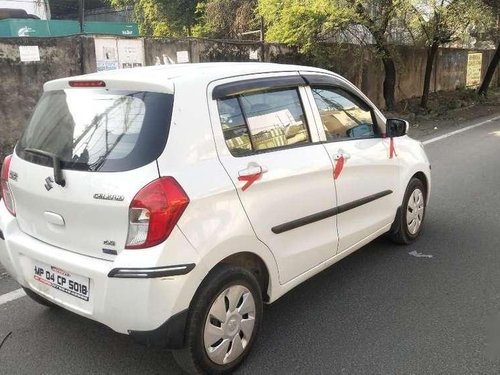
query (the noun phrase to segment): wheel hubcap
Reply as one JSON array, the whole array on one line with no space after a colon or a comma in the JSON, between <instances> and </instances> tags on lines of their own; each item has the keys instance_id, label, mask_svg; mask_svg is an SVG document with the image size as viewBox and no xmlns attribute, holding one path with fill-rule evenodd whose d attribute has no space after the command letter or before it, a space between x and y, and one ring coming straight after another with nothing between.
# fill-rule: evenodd
<instances>
[{"instance_id":1,"label":"wheel hubcap","mask_svg":"<svg viewBox=\"0 0 500 375\"><path fill-rule=\"evenodd\" d=\"M422 191L419 189L415 189L411 195L408 202L406 215L408 231L414 236L419 230L421 226L423 219L425 207L424 197Z\"/></svg>"},{"instance_id":2,"label":"wheel hubcap","mask_svg":"<svg viewBox=\"0 0 500 375\"><path fill-rule=\"evenodd\" d=\"M251 293L246 287L239 285L235 285L226 289L216 298L211 307L206 320L204 331L204 344L207 355L215 364L224 365L230 363L239 357L248 345L254 331L256 307L254 298Z\"/></svg>"}]
</instances>

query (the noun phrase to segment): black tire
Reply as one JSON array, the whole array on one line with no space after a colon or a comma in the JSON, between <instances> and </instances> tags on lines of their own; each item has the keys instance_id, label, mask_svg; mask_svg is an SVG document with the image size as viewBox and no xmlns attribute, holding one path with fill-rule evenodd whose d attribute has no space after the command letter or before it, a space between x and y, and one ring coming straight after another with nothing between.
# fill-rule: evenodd
<instances>
[{"instance_id":1,"label":"black tire","mask_svg":"<svg viewBox=\"0 0 500 375\"><path fill-rule=\"evenodd\" d=\"M220 265L215 268L206 278L195 295L191 304L186 330L186 349L174 351L173 355L176 361L183 370L190 374L198 374L202 373L213 374L224 374L231 373L242 363L249 353L255 341L261 322L263 311L262 293L259 284L253 274L244 268L226 265ZM229 364L221 365L214 362L209 358L204 346L204 335L205 325L210 309L220 294L230 287L238 285L243 286L251 293L255 303L255 322L252 334L240 356Z\"/></svg>"},{"instance_id":2,"label":"black tire","mask_svg":"<svg viewBox=\"0 0 500 375\"><path fill-rule=\"evenodd\" d=\"M407 187L400 211L397 215L391 231L388 236L394 243L405 245L411 244L413 242L419 237L422 231L426 212L426 200L427 194L424 183L419 178L412 178ZM410 198L418 188L423 194L423 214L420 226L415 233L411 233L407 221L407 212Z\"/></svg>"},{"instance_id":3,"label":"black tire","mask_svg":"<svg viewBox=\"0 0 500 375\"><path fill-rule=\"evenodd\" d=\"M29 289L23 287L23 289L28 297L32 299L34 301L44 306L53 308L58 306L46 299Z\"/></svg>"}]
</instances>

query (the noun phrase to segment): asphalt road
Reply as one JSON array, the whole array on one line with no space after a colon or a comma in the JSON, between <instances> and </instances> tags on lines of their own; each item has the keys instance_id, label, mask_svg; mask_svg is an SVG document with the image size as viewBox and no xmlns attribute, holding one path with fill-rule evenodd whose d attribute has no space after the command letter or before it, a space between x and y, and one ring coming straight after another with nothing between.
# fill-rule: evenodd
<instances>
[{"instance_id":1,"label":"asphalt road","mask_svg":"<svg viewBox=\"0 0 500 375\"><path fill-rule=\"evenodd\" d=\"M500 328L500 199L500 120L425 146L433 166L433 191L423 235L419 241L410 247L396 246L382 238L367 246L297 288L266 309L262 331L254 351L240 370L241 374L500 374L500 349L493 345L495 328ZM44 309L24 297L0 306L0 342L8 333L13 332L0 350L0 374L175 374L179 373L170 353L161 350L145 348L101 325L61 310ZM0 271L0 295L18 287ZM416 257L408 253L415 252L433 257Z\"/></svg>"}]
</instances>

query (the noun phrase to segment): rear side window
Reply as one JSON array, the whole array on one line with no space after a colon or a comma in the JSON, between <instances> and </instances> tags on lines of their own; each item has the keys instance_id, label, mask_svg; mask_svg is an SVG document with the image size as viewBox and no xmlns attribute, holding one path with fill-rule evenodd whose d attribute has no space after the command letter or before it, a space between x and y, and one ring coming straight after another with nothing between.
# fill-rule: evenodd
<instances>
[{"instance_id":1,"label":"rear side window","mask_svg":"<svg viewBox=\"0 0 500 375\"><path fill-rule=\"evenodd\" d=\"M173 95L149 92L96 89L69 89L47 92L42 96L26 129L16 149L17 154L25 160L42 165L52 166L52 162L48 158L24 151L26 149L34 149L54 154L60 158L62 169L108 172L125 171L141 167L157 159L166 145L173 106Z\"/></svg>"},{"instance_id":2,"label":"rear side window","mask_svg":"<svg viewBox=\"0 0 500 375\"><path fill-rule=\"evenodd\" d=\"M240 106L239 98L229 98L227 99L218 100L218 106L222 128L227 146L235 156L241 156L252 152L253 148L250 139L249 131Z\"/></svg>"},{"instance_id":3,"label":"rear side window","mask_svg":"<svg viewBox=\"0 0 500 375\"><path fill-rule=\"evenodd\" d=\"M253 152L309 143L310 138L304 113L298 90L294 89L270 90L261 91L254 93L242 94L238 96L218 100L219 115L226 143L232 154L236 156L244 156Z\"/></svg>"}]
</instances>

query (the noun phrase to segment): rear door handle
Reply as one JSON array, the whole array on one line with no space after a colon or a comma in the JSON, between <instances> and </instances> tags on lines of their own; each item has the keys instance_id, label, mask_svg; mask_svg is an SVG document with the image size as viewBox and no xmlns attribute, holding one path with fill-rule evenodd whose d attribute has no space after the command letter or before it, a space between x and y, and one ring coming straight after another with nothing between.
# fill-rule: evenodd
<instances>
[{"instance_id":1,"label":"rear door handle","mask_svg":"<svg viewBox=\"0 0 500 375\"><path fill-rule=\"evenodd\" d=\"M238 180L246 183L241 187L242 191L246 191L253 183L260 179L263 173L267 172L267 168L261 166L255 163L249 163L246 169L239 171Z\"/></svg>"},{"instance_id":2,"label":"rear door handle","mask_svg":"<svg viewBox=\"0 0 500 375\"><path fill-rule=\"evenodd\" d=\"M238 173L240 177L247 177L259 175L268 171L267 168L263 167L259 165L249 165L247 168L242 170Z\"/></svg>"}]
</instances>

